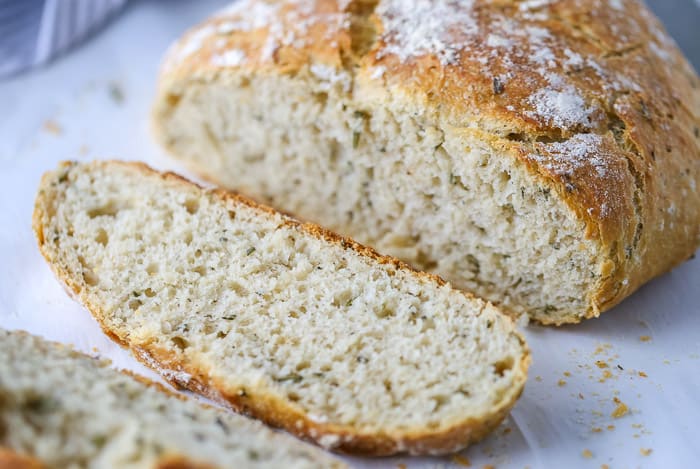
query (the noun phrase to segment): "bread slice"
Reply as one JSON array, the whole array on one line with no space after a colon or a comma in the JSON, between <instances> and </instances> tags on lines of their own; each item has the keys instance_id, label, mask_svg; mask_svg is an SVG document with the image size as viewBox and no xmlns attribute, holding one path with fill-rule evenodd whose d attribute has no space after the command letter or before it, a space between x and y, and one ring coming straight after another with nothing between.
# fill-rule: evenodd
<instances>
[{"instance_id":1,"label":"bread slice","mask_svg":"<svg viewBox=\"0 0 700 469\"><path fill-rule=\"evenodd\" d=\"M366 0L242 0L187 33L167 54L153 111L156 134L165 147L203 177L362 242L494 302L514 313L526 312L541 323L556 324L576 322L611 308L647 281L689 258L700 245L700 80L651 12L639 1Z\"/></svg>"},{"instance_id":2,"label":"bread slice","mask_svg":"<svg viewBox=\"0 0 700 469\"><path fill-rule=\"evenodd\" d=\"M318 449L304 444L287 435L276 433L257 422L176 395L157 384L136 376L109 368L109 361L88 356L61 345L21 332L11 332L0 329L0 468L91 468L96 469L129 468L188 469L293 467L298 468L346 467Z\"/></svg>"},{"instance_id":3,"label":"bread slice","mask_svg":"<svg viewBox=\"0 0 700 469\"><path fill-rule=\"evenodd\" d=\"M237 195L219 190L204 190L175 175L157 173L142 165L114 162L97 162L90 164L65 164L42 179L34 215L34 226L42 253L63 281L89 309L106 332L173 383L199 393L334 450L379 455L398 453L443 453L461 449L496 426L514 404L525 383L530 354L511 320L490 304L456 290L435 277L410 270L400 262L310 224L303 224Z\"/></svg>"}]
</instances>

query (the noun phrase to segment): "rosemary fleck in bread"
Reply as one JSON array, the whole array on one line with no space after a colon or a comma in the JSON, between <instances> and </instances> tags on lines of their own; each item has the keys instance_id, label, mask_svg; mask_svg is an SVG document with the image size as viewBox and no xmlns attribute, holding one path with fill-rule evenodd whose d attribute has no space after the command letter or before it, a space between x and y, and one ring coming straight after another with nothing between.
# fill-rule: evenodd
<instances>
[{"instance_id":1,"label":"rosemary fleck in bread","mask_svg":"<svg viewBox=\"0 0 700 469\"><path fill-rule=\"evenodd\" d=\"M202 394L331 449L374 455L398 453L438 453L456 451L484 435L506 415L523 389L530 355L510 319L490 304L453 289L437 278L411 270L399 262L309 224L301 223L222 190L206 191L174 175L157 173L142 165L113 162L98 162L90 164L66 164L43 178L35 207L34 226L42 253L66 285L77 294L110 336L130 349L172 383Z\"/></svg>"},{"instance_id":2,"label":"rosemary fleck in bread","mask_svg":"<svg viewBox=\"0 0 700 469\"><path fill-rule=\"evenodd\" d=\"M177 396L148 380L111 369L108 362L79 353L59 344L51 343L22 332L10 332L0 329L0 468L15 469L140 468L167 469L262 468L277 467L310 468L346 467L315 448L305 445L286 435L275 433L257 422Z\"/></svg>"},{"instance_id":3,"label":"rosemary fleck in bread","mask_svg":"<svg viewBox=\"0 0 700 469\"><path fill-rule=\"evenodd\" d=\"M449 280L516 313L525 312L542 323L561 324L596 316L618 303L645 282L687 259L700 245L700 80L656 19L642 3L636 0L495 1L491 0L241 0L185 35L166 56L154 110L154 126L161 142L177 157L204 177L339 232Z\"/></svg>"}]
</instances>

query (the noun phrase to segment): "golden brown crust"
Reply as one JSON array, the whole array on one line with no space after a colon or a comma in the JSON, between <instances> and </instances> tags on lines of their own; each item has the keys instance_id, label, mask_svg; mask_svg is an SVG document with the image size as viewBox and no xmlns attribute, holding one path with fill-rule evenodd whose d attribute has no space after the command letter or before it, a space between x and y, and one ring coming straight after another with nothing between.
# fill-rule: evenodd
<instances>
[{"instance_id":1,"label":"golden brown crust","mask_svg":"<svg viewBox=\"0 0 700 469\"><path fill-rule=\"evenodd\" d=\"M282 428L300 437L321 445L330 437L335 440L329 449L333 451L371 456L384 456L398 453L421 454L443 454L453 452L481 439L497 426L507 415L523 391L531 358L524 339L518 332L511 332L522 344L523 352L518 370L513 370L513 386L501 401L481 417L468 419L438 431L425 428L410 429L390 434L358 431L351 426L327 424L314 421L300 408L263 388L253 389L230 389L223 383L212 379L208 367L201 363L183 362L181 357L174 356L153 343L134 343L116 333L106 321L107 314L83 292L82 280L77 280L53 258L53 252L47 248L43 238L44 224L47 219L46 209L53 205L41 190L34 205L33 226L41 252L59 279L76 294L110 338L125 348L129 348L138 360L155 370L174 386L200 394L242 413L259 419L274 427ZM439 277L414 270L395 258L380 255L376 251L310 223L303 223L282 215L285 225L294 227L310 235L355 251L378 262L405 271L424 282L445 283ZM202 190L202 195L208 194L230 205L233 210L237 204L242 204L267 214L279 214L274 209L254 202L238 194L218 189L205 191L198 185L174 173L159 173L143 163L112 161L93 162L94 165L120 165L133 168L147 175ZM63 162L60 170L45 174L40 187L50 187L50 178L59 179L76 163ZM474 301L481 301L468 293L460 292ZM185 374L188 380L181 380Z\"/></svg>"},{"instance_id":2,"label":"golden brown crust","mask_svg":"<svg viewBox=\"0 0 700 469\"><path fill-rule=\"evenodd\" d=\"M441 2L433 9L443 18L417 18L415 10L402 13L397 0L351 0L308 0L269 11L270 19L257 27L228 28L231 23L250 21L249 6L216 16L184 38L166 60L161 78L159 103L165 103L195 81L244 73L254 75L303 73L314 63L345 70L352 79L350 99L363 96L392 96L415 115L440 125L480 129L484 140L504 154L524 162L533 177L558 195L586 227L586 236L599 244L599 256L591 262L598 266L599 276L588 295L587 318L613 307L641 285L690 257L700 244L700 110L700 79L657 20L639 0L570 0L539 2L476 0L472 2ZM244 52L246 61L232 68L218 65L213 57L230 48ZM409 34L420 26L419 34L436 36L446 47L427 46ZM180 54L193 36L206 31L196 53ZM579 136L599 136L599 141L572 148ZM581 151L583 163L568 168L573 151ZM284 42L279 31L288 32L297 40ZM582 317L574 315L557 321L578 322ZM404 14L407 26L393 20ZM381 79L371 77L381 67ZM568 152L557 150L570 143Z\"/></svg>"},{"instance_id":3,"label":"golden brown crust","mask_svg":"<svg viewBox=\"0 0 700 469\"><path fill-rule=\"evenodd\" d=\"M0 447L0 469L45 469L45 465L37 459L29 456L19 454L8 448Z\"/></svg>"}]
</instances>

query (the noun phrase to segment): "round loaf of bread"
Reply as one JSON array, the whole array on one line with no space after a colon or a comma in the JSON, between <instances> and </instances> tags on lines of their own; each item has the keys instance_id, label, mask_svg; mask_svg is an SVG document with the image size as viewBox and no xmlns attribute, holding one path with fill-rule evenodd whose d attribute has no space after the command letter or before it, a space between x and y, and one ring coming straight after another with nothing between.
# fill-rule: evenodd
<instances>
[{"instance_id":1,"label":"round loaf of bread","mask_svg":"<svg viewBox=\"0 0 700 469\"><path fill-rule=\"evenodd\" d=\"M187 33L166 56L154 110L154 124L161 143L203 177L350 236L497 303L514 313L525 313L545 324L577 322L611 308L647 281L690 257L700 244L700 80L654 16L638 0L541 0L537 1L475 0L311 0L277 1L247 0L238 2Z\"/></svg>"}]
</instances>

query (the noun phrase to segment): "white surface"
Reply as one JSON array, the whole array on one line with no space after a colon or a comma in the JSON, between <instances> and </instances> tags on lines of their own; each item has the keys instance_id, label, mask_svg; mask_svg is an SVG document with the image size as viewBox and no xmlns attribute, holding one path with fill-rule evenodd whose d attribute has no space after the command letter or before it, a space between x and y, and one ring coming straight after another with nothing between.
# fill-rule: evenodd
<instances>
[{"instance_id":1,"label":"white surface","mask_svg":"<svg viewBox=\"0 0 700 469\"><path fill-rule=\"evenodd\" d=\"M491 463L499 468L576 467L598 468L607 463L612 468L655 467L696 467L700 458L700 439L696 428L700 415L700 257L647 285L628 300L599 319L576 326L553 329L528 326L526 333L534 355L529 384L511 416L492 437L464 452L475 468ZM149 135L147 118L160 56L173 38L223 2L219 1L140 2L128 9L124 16L88 44L43 70L0 84L0 191L0 327L22 329L90 351L94 346L120 366L154 376L106 338L86 311L67 296L39 255L30 226L34 192L43 171L55 167L59 160L111 157L143 160L159 168L181 169L163 155ZM451 458L413 459L407 457L372 461L352 459L360 467L396 467L399 462L411 467L430 467L451 462ZM618 420L611 416L616 396L633 410ZM613 378L598 382L606 369L597 368L595 360L608 360ZM124 102L115 102L108 89L116 84L123 92ZM54 122L61 130L57 135L45 129L46 121ZM611 347L594 356L596 348L607 344ZM648 456L641 455L642 448L653 450ZM651 336L650 342L641 341L639 336ZM593 453L590 459L583 455L584 449ZM638 375L638 371L646 372L648 379Z\"/></svg>"}]
</instances>

